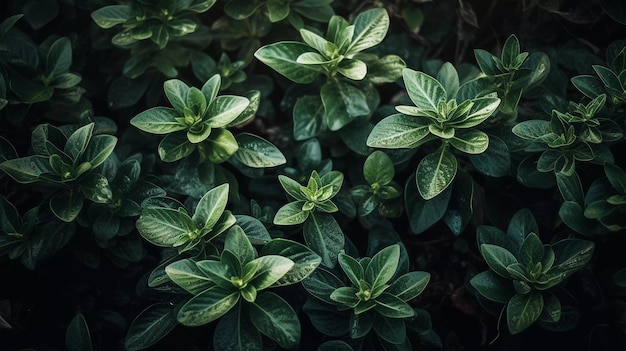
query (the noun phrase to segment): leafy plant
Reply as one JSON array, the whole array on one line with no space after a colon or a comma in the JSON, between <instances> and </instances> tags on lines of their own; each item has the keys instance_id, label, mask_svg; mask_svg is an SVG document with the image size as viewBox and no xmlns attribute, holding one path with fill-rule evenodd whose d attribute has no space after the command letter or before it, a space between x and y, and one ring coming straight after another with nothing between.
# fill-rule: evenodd
<instances>
[{"instance_id":1,"label":"leafy plant","mask_svg":"<svg viewBox=\"0 0 626 351\"><path fill-rule=\"evenodd\" d=\"M566 324L561 328L572 328L568 320L561 321L563 307L554 289L563 284L566 279L587 265L593 253L594 243L578 239L566 239L550 244L543 244L538 235L538 227L530 210L521 210L512 217L506 233L494 227L482 226L478 228L477 236L481 254L491 269L475 275L470 282L480 295L490 301L505 305L507 326L512 335L521 332L537 321L550 324L561 323Z\"/></svg>"},{"instance_id":2,"label":"leafy plant","mask_svg":"<svg viewBox=\"0 0 626 351\"><path fill-rule=\"evenodd\" d=\"M442 193L453 181L458 169L457 160L450 147L467 154L480 154L488 148L489 138L487 134L475 128L495 112L500 103L500 99L492 95L483 97L467 96L467 89L459 85L458 73L450 63L442 66L436 79L421 72L417 72L407 68L402 71L408 95L415 106L400 105L396 107L397 113L383 119L374 127L367 140L367 146L392 149L407 148L416 148L432 140L441 140L441 147L424 157L418 165L415 178L419 192L424 199L429 200Z\"/></svg>"},{"instance_id":3,"label":"leafy plant","mask_svg":"<svg viewBox=\"0 0 626 351\"><path fill-rule=\"evenodd\" d=\"M304 42L280 42L264 46L255 52L255 57L295 83L302 84L312 83L321 75L326 76L326 82L319 87L319 95L305 95L299 99L293 107L294 129L294 139L303 140L316 136L325 131L337 131L359 117L368 115L375 106L370 106L371 96L376 93L372 85L393 82L400 76L400 71L405 65L402 59L394 54L380 58L372 54L362 54L361 52L378 44L385 38L389 25L389 17L385 9L371 9L358 15L351 26L343 17L333 16L330 21L324 37L307 29L299 29Z\"/></svg>"},{"instance_id":4,"label":"leafy plant","mask_svg":"<svg viewBox=\"0 0 626 351\"><path fill-rule=\"evenodd\" d=\"M358 185L350 190L352 195L359 200L358 210L360 216L366 216L379 208L379 213L382 209L379 207L383 201L397 198L401 195L401 191L397 185L392 183L394 176L394 166L390 158L381 151L375 151L366 158L363 168L363 174L368 185Z\"/></svg>"},{"instance_id":5,"label":"leafy plant","mask_svg":"<svg viewBox=\"0 0 626 351\"><path fill-rule=\"evenodd\" d=\"M110 156L118 140L115 136L103 134L93 136L95 123L90 123L84 126L74 130L70 128L61 129L48 124L39 125L33 132L31 142L35 155L7 160L0 164L0 169L16 181L23 184L37 183L58 189L51 193L48 200L50 208L56 217L66 222L72 222L81 212L85 199L98 203L106 203L111 200L112 192L107 178L96 171L98 167Z\"/></svg>"}]
</instances>

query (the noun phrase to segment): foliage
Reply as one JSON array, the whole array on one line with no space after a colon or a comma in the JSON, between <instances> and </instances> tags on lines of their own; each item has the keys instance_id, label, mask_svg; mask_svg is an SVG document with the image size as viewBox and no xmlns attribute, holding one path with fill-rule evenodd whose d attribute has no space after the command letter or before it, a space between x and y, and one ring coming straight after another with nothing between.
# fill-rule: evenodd
<instances>
[{"instance_id":1,"label":"foliage","mask_svg":"<svg viewBox=\"0 0 626 351\"><path fill-rule=\"evenodd\" d=\"M624 350L626 209L626 160L623 155L626 100L626 4L608 0L590 1L344 0L29 0L0 2L0 287L0 341L6 350L361 350Z\"/></svg>"}]
</instances>

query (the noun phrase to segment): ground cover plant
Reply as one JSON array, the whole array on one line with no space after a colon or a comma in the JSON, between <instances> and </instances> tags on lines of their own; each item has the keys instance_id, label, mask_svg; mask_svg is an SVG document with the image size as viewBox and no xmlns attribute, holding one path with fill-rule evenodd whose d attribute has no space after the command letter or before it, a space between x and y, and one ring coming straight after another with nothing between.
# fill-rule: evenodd
<instances>
[{"instance_id":1,"label":"ground cover plant","mask_svg":"<svg viewBox=\"0 0 626 351\"><path fill-rule=\"evenodd\" d=\"M626 167L624 131L626 124L626 3L612 0L511 0L489 1L449 0L8 0L0 4L0 350L333 350L626 350Z\"/></svg>"}]
</instances>

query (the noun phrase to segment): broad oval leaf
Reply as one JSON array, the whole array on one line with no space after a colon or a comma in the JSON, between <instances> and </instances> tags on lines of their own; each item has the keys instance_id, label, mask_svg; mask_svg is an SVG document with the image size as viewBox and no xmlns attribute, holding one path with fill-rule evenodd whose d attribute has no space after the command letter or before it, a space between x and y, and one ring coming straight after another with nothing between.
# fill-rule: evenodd
<instances>
[{"instance_id":1,"label":"broad oval leaf","mask_svg":"<svg viewBox=\"0 0 626 351\"><path fill-rule=\"evenodd\" d=\"M390 21L387 11L383 8L374 8L360 13L356 18L354 24L354 33L350 42L350 44L346 52L347 55L354 54L374 46L382 42L387 33L389 27Z\"/></svg>"},{"instance_id":2,"label":"broad oval leaf","mask_svg":"<svg viewBox=\"0 0 626 351\"><path fill-rule=\"evenodd\" d=\"M360 80L364 79L367 74L367 65L363 61L355 59L344 59L339 62L338 68L338 72L350 79L355 80Z\"/></svg>"},{"instance_id":3,"label":"broad oval leaf","mask_svg":"<svg viewBox=\"0 0 626 351\"><path fill-rule=\"evenodd\" d=\"M247 133L241 133L235 137L239 146L239 148L233 157L245 165L254 168L261 168L274 167L286 163L286 159L280 150L275 145L264 139L253 134Z\"/></svg>"},{"instance_id":4,"label":"broad oval leaf","mask_svg":"<svg viewBox=\"0 0 626 351\"><path fill-rule=\"evenodd\" d=\"M186 84L180 80L176 79L171 79L164 82L163 87L165 94L167 98L174 108L178 112L180 117L181 112L183 112L187 106L188 93L191 88Z\"/></svg>"},{"instance_id":5,"label":"broad oval leaf","mask_svg":"<svg viewBox=\"0 0 626 351\"><path fill-rule=\"evenodd\" d=\"M182 324L188 326L199 326L207 324L221 317L234 307L239 300L240 294L238 290L228 290L215 286L195 296L182 306L178 312L176 318Z\"/></svg>"},{"instance_id":6,"label":"broad oval leaf","mask_svg":"<svg viewBox=\"0 0 626 351\"><path fill-rule=\"evenodd\" d=\"M249 313L251 321L260 332L276 342L281 348L292 349L297 348L299 344L301 335L301 328L299 320L296 313L286 301L279 296L271 292L267 292L258 296L254 303L250 304L250 308Z\"/></svg>"},{"instance_id":7,"label":"broad oval leaf","mask_svg":"<svg viewBox=\"0 0 626 351\"><path fill-rule=\"evenodd\" d=\"M473 130L465 130L457 131L453 137L449 139L450 145L451 145L458 150L468 154L478 154L482 153L487 150L489 143L489 138L487 134L479 130L471 129Z\"/></svg>"},{"instance_id":8,"label":"broad oval leaf","mask_svg":"<svg viewBox=\"0 0 626 351\"><path fill-rule=\"evenodd\" d=\"M513 291L509 288L508 290L506 285L510 285L510 281L501 277L492 271L484 271L472 277L470 283L478 292L481 295L489 300L504 304L508 302L513 295Z\"/></svg>"},{"instance_id":9,"label":"broad oval leaf","mask_svg":"<svg viewBox=\"0 0 626 351\"><path fill-rule=\"evenodd\" d=\"M301 84L307 84L313 82L320 73L319 69L296 63L297 58L302 54L306 52L312 52L312 49L307 45L303 43L286 41L267 45L260 48L254 53L255 57L282 75L295 82Z\"/></svg>"},{"instance_id":10,"label":"broad oval leaf","mask_svg":"<svg viewBox=\"0 0 626 351\"><path fill-rule=\"evenodd\" d=\"M397 149L398 148L415 148L429 133L429 123L427 118L423 118L401 114L395 114L385 118L376 124L368 137L366 142L368 146L372 147Z\"/></svg>"},{"instance_id":11,"label":"broad oval leaf","mask_svg":"<svg viewBox=\"0 0 626 351\"><path fill-rule=\"evenodd\" d=\"M395 172L392 160L382 151L374 151L365 161L363 168L363 173L365 180L371 185L375 184L384 185L389 184L393 179Z\"/></svg>"},{"instance_id":12,"label":"broad oval leaf","mask_svg":"<svg viewBox=\"0 0 626 351\"><path fill-rule=\"evenodd\" d=\"M424 199L429 200L441 193L451 184L457 172L458 165L455 156L449 151L447 147L443 146L436 152L428 155L422 159L418 165L416 173L416 181L418 189Z\"/></svg>"},{"instance_id":13,"label":"broad oval leaf","mask_svg":"<svg viewBox=\"0 0 626 351\"><path fill-rule=\"evenodd\" d=\"M375 311L379 314L386 317L391 318L408 318L413 317L415 313L411 306L409 305L401 299L387 292L384 292L379 296L375 299L376 304Z\"/></svg>"},{"instance_id":14,"label":"broad oval leaf","mask_svg":"<svg viewBox=\"0 0 626 351\"><path fill-rule=\"evenodd\" d=\"M310 211L303 211L302 207L306 201L295 201L287 204L281 207L277 212L274 218L273 223L279 225L294 225L303 223L309 217Z\"/></svg>"},{"instance_id":15,"label":"broad oval leaf","mask_svg":"<svg viewBox=\"0 0 626 351\"><path fill-rule=\"evenodd\" d=\"M330 268L334 267L337 261L337 256L340 251L344 249L345 239L343 232L341 228L332 215L325 213L321 213L313 212L306 221L303 230L304 238L308 247L321 257L323 265Z\"/></svg>"},{"instance_id":16,"label":"broad oval leaf","mask_svg":"<svg viewBox=\"0 0 626 351\"><path fill-rule=\"evenodd\" d=\"M512 253L504 248L500 247L496 245L488 244L481 244L480 249L481 253L486 262L493 271L498 274L506 278L511 278L510 274L505 268L513 264L518 263L518 261Z\"/></svg>"},{"instance_id":17,"label":"broad oval leaf","mask_svg":"<svg viewBox=\"0 0 626 351\"><path fill-rule=\"evenodd\" d=\"M78 313L72 320L69 325L66 331L66 336L65 338L67 351L89 351L93 350L89 329L85 319L82 313Z\"/></svg>"},{"instance_id":18,"label":"broad oval leaf","mask_svg":"<svg viewBox=\"0 0 626 351\"><path fill-rule=\"evenodd\" d=\"M141 215L137 221L136 226L140 234L148 241L157 246L172 247L187 235L191 231L195 229L192 219L187 215L177 209L165 208L144 208Z\"/></svg>"},{"instance_id":19,"label":"broad oval leaf","mask_svg":"<svg viewBox=\"0 0 626 351\"><path fill-rule=\"evenodd\" d=\"M208 191L199 201L192 218L198 229L212 228L218 221L225 209L228 200L229 190L229 183L224 183Z\"/></svg>"},{"instance_id":20,"label":"broad oval leaf","mask_svg":"<svg viewBox=\"0 0 626 351\"><path fill-rule=\"evenodd\" d=\"M439 101L446 100L447 93L441 84L434 78L424 73L405 68L403 71L403 78L407 92L412 102L419 108L425 110L438 111Z\"/></svg>"},{"instance_id":21,"label":"broad oval leaf","mask_svg":"<svg viewBox=\"0 0 626 351\"><path fill-rule=\"evenodd\" d=\"M507 315L507 323L509 331L513 334L518 334L527 328L537 320L541 314L544 304L542 294L538 292L533 292L525 295L519 294L514 295L508 303L506 315Z\"/></svg>"},{"instance_id":22,"label":"broad oval leaf","mask_svg":"<svg viewBox=\"0 0 626 351\"><path fill-rule=\"evenodd\" d=\"M320 94L325 111L324 118L328 127L331 131L336 131L353 121L355 117L366 115L371 112L367 102L367 96L360 89L345 81L338 80L328 82L322 86Z\"/></svg>"},{"instance_id":23,"label":"broad oval leaf","mask_svg":"<svg viewBox=\"0 0 626 351\"><path fill-rule=\"evenodd\" d=\"M131 10L131 6L127 5L108 5L110 6L105 6L96 10L91 13L91 16L95 23L102 28L107 29L119 24L123 23L130 18Z\"/></svg>"},{"instance_id":24,"label":"broad oval leaf","mask_svg":"<svg viewBox=\"0 0 626 351\"><path fill-rule=\"evenodd\" d=\"M365 279L370 285L372 290L376 290L387 283L394 275L398 266L400 255L400 245L394 244L383 249L373 256L365 270Z\"/></svg>"},{"instance_id":25,"label":"broad oval leaf","mask_svg":"<svg viewBox=\"0 0 626 351\"><path fill-rule=\"evenodd\" d=\"M301 281L309 276L318 267L321 262L321 257L304 245L294 241L278 238L271 241L264 245L260 255L277 255L288 258L294 262L293 267L282 277L275 282L272 286L282 286L294 284Z\"/></svg>"},{"instance_id":26,"label":"broad oval leaf","mask_svg":"<svg viewBox=\"0 0 626 351\"><path fill-rule=\"evenodd\" d=\"M204 274L202 270L198 268L195 261L191 259L183 259L171 263L165 267L165 272L170 279L179 286L191 294L195 295L205 290L214 286L213 282Z\"/></svg>"},{"instance_id":27,"label":"broad oval leaf","mask_svg":"<svg viewBox=\"0 0 626 351\"><path fill-rule=\"evenodd\" d=\"M269 287L281 278L294 266L294 262L288 258L276 255L268 255L257 258L253 261L258 267L254 276L250 282L256 289L258 291Z\"/></svg>"},{"instance_id":28,"label":"broad oval leaf","mask_svg":"<svg viewBox=\"0 0 626 351\"><path fill-rule=\"evenodd\" d=\"M418 271L414 271L405 274L397 278L386 291L391 294L406 302L420 295L426 287L430 279L430 273Z\"/></svg>"},{"instance_id":29,"label":"broad oval leaf","mask_svg":"<svg viewBox=\"0 0 626 351\"><path fill-rule=\"evenodd\" d=\"M227 95L223 95L215 98L209 106L204 119L208 126L212 128L220 128L224 127L234 120L246 109L250 102L247 98L239 96Z\"/></svg>"},{"instance_id":30,"label":"broad oval leaf","mask_svg":"<svg viewBox=\"0 0 626 351\"><path fill-rule=\"evenodd\" d=\"M155 134L165 134L188 129L186 125L180 123L176 119L181 117L182 114L171 108L163 107L154 107L140 113L131 119L130 123L134 126L143 131Z\"/></svg>"},{"instance_id":31,"label":"broad oval leaf","mask_svg":"<svg viewBox=\"0 0 626 351\"><path fill-rule=\"evenodd\" d=\"M128 351L136 351L143 350L155 344L164 337L178 325L176 318L175 309L171 303L164 302L154 304L148 307L140 313L132 322L128 330L124 345Z\"/></svg>"}]
</instances>

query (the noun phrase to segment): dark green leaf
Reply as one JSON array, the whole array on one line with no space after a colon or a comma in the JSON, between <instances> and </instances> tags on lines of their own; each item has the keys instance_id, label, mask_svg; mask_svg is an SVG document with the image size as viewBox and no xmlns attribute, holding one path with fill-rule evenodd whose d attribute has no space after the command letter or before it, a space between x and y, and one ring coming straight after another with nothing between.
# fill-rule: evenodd
<instances>
[{"instance_id":1,"label":"dark green leaf","mask_svg":"<svg viewBox=\"0 0 626 351\"><path fill-rule=\"evenodd\" d=\"M178 325L176 318L175 309L173 305L169 303L157 303L148 307L140 313L131 324L128 330L124 345L128 351L137 351L145 349L155 344L164 337Z\"/></svg>"},{"instance_id":2,"label":"dark green leaf","mask_svg":"<svg viewBox=\"0 0 626 351\"><path fill-rule=\"evenodd\" d=\"M197 267L196 262L190 259L183 259L171 263L165 267L165 272L170 279L179 286L191 294L195 295L205 290L214 286L213 282L204 274L202 270Z\"/></svg>"},{"instance_id":3,"label":"dark green leaf","mask_svg":"<svg viewBox=\"0 0 626 351\"><path fill-rule=\"evenodd\" d=\"M317 69L303 64L296 63L296 59L302 54L313 50L307 45L299 42L279 42L261 47L253 55L262 62L294 82L301 84L306 84L311 82L321 73Z\"/></svg>"},{"instance_id":4,"label":"dark green leaf","mask_svg":"<svg viewBox=\"0 0 626 351\"><path fill-rule=\"evenodd\" d=\"M297 242L285 239L274 239L264 245L260 255L278 255L290 259L294 264L289 271L273 284L273 286L282 286L294 284L301 281L310 275L318 267L321 262L321 258L317 254L307 247Z\"/></svg>"},{"instance_id":5,"label":"dark green leaf","mask_svg":"<svg viewBox=\"0 0 626 351\"><path fill-rule=\"evenodd\" d=\"M330 214L313 212L306 221L303 230L304 238L308 247L321 257L323 265L330 268L334 267L337 261L337 256L340 251L344 249L345 241L343 232L337 222Z\"/></svg>"},{"instance_id":6,"label":"dark green leaf","mask_svg":"<svg viewBox=\"0 0 626 351\"><path fill-rule=\"evenodd\" d=\"M452 182L457 172L458 163L456 157L449 151L447 147L441 146L439 150L424 157L418 165L416 173L416 180L418 189L422 197L427 200L432 199L444 191Z\"/></svg>"},{"instance_id":7,"label":"dark green leaf","mask_svg":"<svg viewBox=\"0 0 626 351\"><path fill-rule=\"evenodd\" d=\"M505 269L512 264L519 262L512 253L504 248L495 245L489 244L481 244L480 249L481 253L489 266L494 272L506 278L510 278L510 273Z\"/></svg>"},{"instance_id":8,"label":"dark green leaf","mask_svg":"<svg viewBox=\"0 0 626 351\"><path fill-rule=\"evenodd\" d=\"M215 350L234 351L251 351L262 350L263 346L261 336L246 314L242 310L244 304L239 304L222 317L216 327L213 336L213 345Z\"/></svg>"},{"instance_id":9,"label":"dark green leaf","mask_svg":"<svg viewBox=\"0 0 626 351\"><path fill-rule=\"evenodd\" d=\"M247 133L240 133L236 138L239 148L233 156L242 163L249 167L262 168L274 167L285 163L286 159L280 150L275 146L269 142L255 135Z\"/></svg>"},{"instance_id":10,"label":"dark green leaf","mask_svg":"<svg viewBox=\"0 0 626 351\"><path fill-rule=\"evenodd\" d=\"M299 320L295 312L287 302L277 295L271 292L267 292L258 296L255 302L250 305L250 318L252 322L259 331L274 341L283 348L295 348L299 345L301 333L301 329Z\"/></svg>"},{"instance_id":11,"label":"dark green leaf","mask_svg":"<svg viewBox=\"0 0 626 351\"><path fill-rule=\"evenodd\" d=\"M89 351L93 350L89 329L85 319L82 313L78 313L72 320L68 326L66 333L65 339L66 343L66 347L68 351Z\"/></svg>"},{"instance_id":12,"label":"dark green leaf","mask_svg":"<svg viewBox=\"0 0 626 351\"><path fill-rule=\"evenodd\" d=\"M527 328L539 318L544 304L542 295L538 292L534 292L525 295L517 294L512 297L507 306L507 323L509 331L513 334L518 334Z\"/></svg>"},{"instance_id":13,"label":"dark green leaf","mask_svg":"<svg viewBox=\"0 0 626 351\"><path fill-rule=\"evenodd\" d=\"M340 129L350 122L356 117L368 114L370 111L365 94L360 89L349 83L344 81L332 81L323 85L320 94L325 111L324 118L328 127L332 132Z\"/></svg>"},{"instance_id":14,"label":"dark green leaf","mask_svg":"<svg viewBox=\"0 0 626 351\"><path fill-rule=\"evenodd\" d=\"M509 281L504 279L492 271L484 271L472 277L470 284L483 296L488 299L499 303L506 304L513 295L513 292L506 288L510 283Z\"/></svg>"},{"instance_id":15,"label":"dark green leaf","mask_svg":"<svg viewBox=\"0 0 626 351\"><path fill-rule=\"evenodd\" d=\"M207 324L221 317L234 307L239 300L240 294L238 290L232 291L223 289L217 285L197 295L191 299L181 307L177 314L177 320L182 324L188 326L199 326Z\"/></svg>"},{"instance_id":16,"label":"dark green leaf","mask_svg":"<svg viewBox=\"0 0 626 351\"><path fill-rule=\"evenodd\" d=\"M419 296L426 287L430 279L430 274L426 272L414 271L405 274L397 278L386 291L387 292L397 297L406 302Z\"/></svg>"},{"instance_id":17,"label":"dark green leaf","mask_svg":"<svg viewBox=\"0 0 626 351\"><path fill-rule=\"evenodd\" d=\"M49 206L56 217L66 222L70 222L74 221L82 209L83 205L83 195L73 190L69 190L60 192L50 198Z\"/></svg>"}]
</instances>

